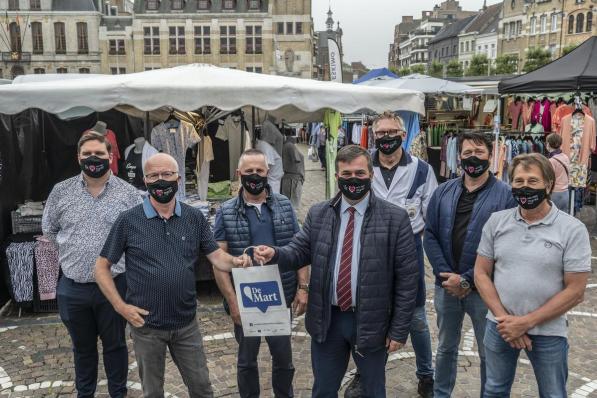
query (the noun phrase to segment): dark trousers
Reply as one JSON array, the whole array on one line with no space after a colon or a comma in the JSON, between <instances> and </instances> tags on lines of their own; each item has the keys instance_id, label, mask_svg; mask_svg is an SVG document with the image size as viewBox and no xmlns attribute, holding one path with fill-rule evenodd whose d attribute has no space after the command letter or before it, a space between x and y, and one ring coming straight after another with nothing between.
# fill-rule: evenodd
<instances>
[{"instance_id":1,"label":"dark trousers","mask_svg":"<svg viewBox=\"0 0 597 398\"><path fill-rule=\"evenodd\" d=\"M235 337L239 345L237 364L237 380L239 393L242 398L260 398L260 387L258 366L257 359L261 342L261 337L245 337L241 326L235 325ZM272 359L272 386L275 398L286 398L294 397L292 384L295 371L292 361L292 357L291 340L290 336L272 336L264 338L268 344Z\"/></svg>"},{"instance_id":2,"label":"dark trousers","mask_svg":"<svg viewBox=\"0 0 597 398\"><path fill-rule=\"evenodd\" d=\"M324 145L322 146L318 146L318 155L321 165L322 168L326 168L326 146Z\"/></svg>"},{"instance_id":3,"label":"dark trousers","mask_svg":"<svg viewBox=\"0 0 597 398\"><path fill-rule=\"evenodd\" d=\"M385 348L372 352L354 351L356 336L356 320L355 313L350 311L341 312L338 307L333 306L330 327L325 341L321 344L312 339L311 348L312 365L314 376L314 382L312 394L312 398L336 398L346 371L351 353L361 378L361 398L386 398L385 383L385 367L387 354Z\"/></svg>"},{"instance_id":4,"label":"dark trousers","mask_svg":"<svg viewBox=\"0 0 597 398\"><path fill-rule=\"evenodd\" d=\"M108 389L111 397L125 397L127 393L128 355L125 337L125 320L116 312L95 283L77 283L63 276L59 282L57 292L59 311L60 316L70 335L73 346L77 394L78 398L93 397L96 390L98 374L98 355L97 340L99 335L102 342L104 367L108 382ZM126 290L126 281L124 275L120 275L113 279L121 296L125 298Z\"/></svg>"}]
</instances>

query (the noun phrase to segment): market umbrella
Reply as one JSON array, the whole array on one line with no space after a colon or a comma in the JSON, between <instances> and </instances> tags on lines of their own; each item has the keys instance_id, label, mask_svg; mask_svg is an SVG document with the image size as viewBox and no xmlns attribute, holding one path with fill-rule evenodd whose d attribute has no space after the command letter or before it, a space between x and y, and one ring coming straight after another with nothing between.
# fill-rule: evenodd
<instances>
[{"instance_id":1,"label":"market umbrella","mask_svg":"<svg viewBox=\"0 0 597 398\"><path fill-rule=\"evenodd\" d=\"M396 79L374 79L361 83L363 85L400 89L413 90L417 90L427 94L452 94L456 95L463 94L474 94L482 91L465 84L450 81L421 74L412 74Z\"/></svg>"}]
</instances>

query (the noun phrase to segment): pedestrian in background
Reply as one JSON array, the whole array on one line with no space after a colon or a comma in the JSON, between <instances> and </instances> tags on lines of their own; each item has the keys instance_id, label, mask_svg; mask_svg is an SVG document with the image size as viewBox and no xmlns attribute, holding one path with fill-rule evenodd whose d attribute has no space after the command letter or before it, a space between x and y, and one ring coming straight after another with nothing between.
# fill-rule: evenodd
<instances>
[{"instance_id":1,"label":"pedestrian in background","mask_svg":"<svg viewBox=\"0 0 597 398\"><path fill-rule=\"evenodd\" d=\"M552 133L547 136L546 141L547 150L549 154L549 160L554 170L555 176L555 184L551 198L556 207L562 211L569 213L570 209L569 196L569 180L570 160L568 156L560 149L562 142L561 136L555 133Z\"/></svg>"}]
</instances>

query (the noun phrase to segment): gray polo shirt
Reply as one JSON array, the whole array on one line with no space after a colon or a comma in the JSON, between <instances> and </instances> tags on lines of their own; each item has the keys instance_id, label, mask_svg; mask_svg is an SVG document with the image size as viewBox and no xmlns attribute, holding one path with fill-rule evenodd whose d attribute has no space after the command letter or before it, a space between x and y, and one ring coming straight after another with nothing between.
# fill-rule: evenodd
<instances>
[{"instance_id":1,"label":"gray polo shirt","mask_svg":"<svg viewBox=\"0 0 597 398\"><path fill-rule=\"evenodd\" d=\"M575 218L559 210L552 204L551 210L543 220L528 225L522 218L518 207L493 213L484 227L477 253L481 256L494 260L494 283L501 301L505 308L510 314L520 316L533 312L542 306L555 295L564 289L564 273L591 272L591 250L588 232L584 224ZM557 336L567 337L567 324L566 315L557 318L539 325L527 332L532 335ZM489 311L487 318L495 322L494 315Z\"/></svg>"}]
</instances>

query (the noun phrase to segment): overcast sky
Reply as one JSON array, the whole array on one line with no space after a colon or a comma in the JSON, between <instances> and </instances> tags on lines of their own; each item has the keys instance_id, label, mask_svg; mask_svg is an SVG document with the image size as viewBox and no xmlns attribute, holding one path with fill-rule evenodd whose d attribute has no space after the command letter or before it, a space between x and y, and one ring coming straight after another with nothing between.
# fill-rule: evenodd
<instances>
[{"instance_id":1,"label":"overcast sky","mask_svg":"<svg viewBox=\"0 0 597 398\"><path fill-rule=\"evenodd\" d=\"M334 21L339 22L344 33L342 41L344 46L345 62L362 61L368 68L383 67L387 66L387 57L389 49L389 45L393 40L394 26L400 22L402 15L412 15L416 18L420 17L422 10L431 10L435 4L439 4L441 0L337 0L312 0L312 12L316 31L325 30L325 22L330 1ZM483 4L483 0L459 0L464 10L479 10ZM498 0L487 0L487 5L496 4Z\"/></svg>"}]
</instances>

